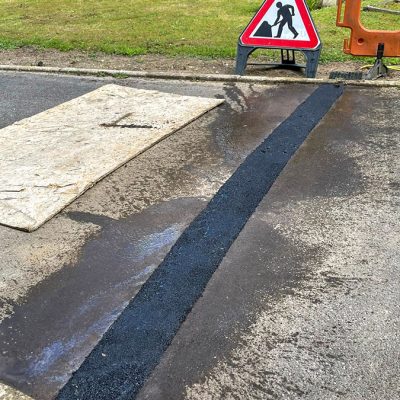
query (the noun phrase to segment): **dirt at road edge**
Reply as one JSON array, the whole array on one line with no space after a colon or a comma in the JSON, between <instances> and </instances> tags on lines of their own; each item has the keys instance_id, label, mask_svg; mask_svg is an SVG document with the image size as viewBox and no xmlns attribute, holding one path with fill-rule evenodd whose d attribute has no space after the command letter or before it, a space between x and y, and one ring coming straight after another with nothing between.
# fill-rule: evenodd
<instances>
[{"instance_id":1,"label":"dirt at road edge","mask_svg":"<svg viewBox=\"0 0 400 400\"><path fill-rule=\"evenodd\" d=\"M39 66L50 67L64 67L142 71L166 71L214 74L234 74L235 59L210 59L180 56L170 57L159 55L125 56L79 51L75 50L66 52L50 49L41 49L30 46L9 50L0 50L0 64L5 65ZM272 69L258 66L249 66L246 74L256 76L285 77L303 77L305 73L301 70ZM330 71L358 71L363 64L359 62L333 62L319 65L317 78L328 78ZM394 80L400 79L400 72L392 71L386 79ZM259 58L256 62L268 62L267 59Z\"/></svg>"}]
</instances>

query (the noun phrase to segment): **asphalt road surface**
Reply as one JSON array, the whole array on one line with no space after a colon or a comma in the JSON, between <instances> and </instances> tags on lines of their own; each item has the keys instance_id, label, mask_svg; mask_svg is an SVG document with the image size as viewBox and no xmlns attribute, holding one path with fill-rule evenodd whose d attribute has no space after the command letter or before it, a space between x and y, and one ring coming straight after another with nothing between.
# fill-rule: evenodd
<instances>
[{"instance_id":1,"label":"asphalt road surface","mask_svg":"<svg viewBox=\"0 0 400 400\"><path fill-rule=\"evenodd\" d=\"M400 265L400 160L400 96L397 89L371 89L334 86L207 84L133 79L121 80L1 73L0 128L110 83L188 95L225 98L226 102L158 144L100 182L36 232L26 233L0 226L0 399L95 399L400 399L399 269Z\"/></svg>"}]
</instances>

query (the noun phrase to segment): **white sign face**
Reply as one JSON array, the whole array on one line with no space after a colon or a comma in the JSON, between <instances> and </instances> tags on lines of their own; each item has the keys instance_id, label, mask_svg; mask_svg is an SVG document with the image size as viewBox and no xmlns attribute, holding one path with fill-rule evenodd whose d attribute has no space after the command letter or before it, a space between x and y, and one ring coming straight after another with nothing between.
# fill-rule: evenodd
<instances>
[{"instance_id":1,"label":"white sign face","mask_svg":"<svg viewBox=\"0 0 400 400\"><path fill-rule=\"evenodd\" d=\"M308 34L296 3L294 0L280 0L273 3L259 23L256 26L250 36L251 39L264 38L272 38L284 40L305 41L310 41L310 38Z\"/></svg>"}]
</instances>

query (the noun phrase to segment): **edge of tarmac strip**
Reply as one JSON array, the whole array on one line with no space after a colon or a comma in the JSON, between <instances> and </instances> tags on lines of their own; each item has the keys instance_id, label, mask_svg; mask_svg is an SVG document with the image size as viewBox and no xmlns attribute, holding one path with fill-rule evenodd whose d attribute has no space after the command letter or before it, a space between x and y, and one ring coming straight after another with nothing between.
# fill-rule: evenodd
<instances>
[{"instance_id":1,"label":"edge of tarmac strip","mask_svg":"<svg viewBox=\"0 0 400 400\"><path fill-rule=\"evenodd\" d=\"M136 71L124 70L95 69L73 68L49 67L26 66L0 65L0 71L21 72L74 75L85 76L122 78L137 78L192 81L205 82L247 83L266 84L292 84L296 83L307 84L335 84L370 87L400 87L400 80L377 80L373 81L365 80L335 80L323 78L287 77L244 76L237 75L211 74L199 74L181 73Z\"/></svg>"},{"instance_id":2,"label":"edge of tarmac strip","mask_svg":"<svg viewBox=\"0 0 400 400\"><path fill-rule=\"evenodd\" d=\"M126 400L134 398L156 366L199 297L227 252L260 202L267 193L283 169L314 128L342 95L344 88L340 85L321 85L249 155L211 200L204 210L198 215L180 237L157 269L106 333L98 344L60 392L57 399L61 400L82 399L88 400L115 399Z\"/></svg>"}]
</instances>

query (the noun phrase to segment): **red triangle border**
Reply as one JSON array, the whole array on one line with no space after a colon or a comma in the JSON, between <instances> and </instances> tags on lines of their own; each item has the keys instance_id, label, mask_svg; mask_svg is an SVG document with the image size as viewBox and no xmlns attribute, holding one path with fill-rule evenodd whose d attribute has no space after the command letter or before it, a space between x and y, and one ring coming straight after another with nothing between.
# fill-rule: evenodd
<instances>
[{"instance_id":1,"label":"red triangle border","mask_svg":"<svg viewBox=\"0 0 400 400\"><path fill-rule=\"evenodd\" d=\"M271 38L264 38L260 37L256 38L251 38L250 36L254 31L267 12L275 2L275 0L266 0L255 15L240 37L241 44L247 46L273 48L284 48L295 49L314 50L320 46L320 39L307 6L304 0L294 0L296 4L310 40L306 41Z\"/></svg>"}]
</instances>

